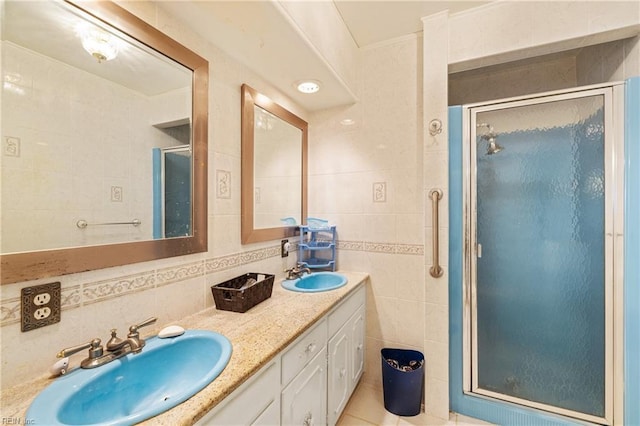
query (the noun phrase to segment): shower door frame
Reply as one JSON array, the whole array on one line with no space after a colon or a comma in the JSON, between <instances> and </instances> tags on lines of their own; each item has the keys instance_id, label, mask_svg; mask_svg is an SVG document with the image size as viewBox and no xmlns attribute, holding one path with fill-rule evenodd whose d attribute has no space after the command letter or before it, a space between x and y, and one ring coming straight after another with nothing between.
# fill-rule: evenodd
<instances>
[{"instance_id":1,"label":"shower door frame","mask_svg":"<svg viewBox=\"0 0 640 426\"><path fill-rule=\"evenodd\" d=\"M463 393L473 396L512 403L570 418L599 424L612 425L615 419L623 419L624 360L623 355L623 282L624 166L624 82L589 86L528 96L466 105L462 107L463 161L464 247L463 303ZM476 297L478 247L477 238L477 169L476 117L478 113L594 96L603 95L605 135L604 133L605 219L604 239L605 251L605 414L603 418L562 408L518 398L478 388L477 343L477 310Z\"/></svg>"},{"instance_id":2,"label":"shower door frame","mask_svg":"<svg viewBox=\"0 0 640 426\"><path fill-rule=\"evenodd\" d=\"M163 148L160 148L161 158L160 162L161 176L160 201L161 205L160 216L161 214L162 238L166 238L166 207L165 203L166 189L166 154L188 152L191 162L193 162L193 154L191 145L187 144L180 145ZM191 178L190 190L191 190L190 198L192 205L192 211L193 209L193 175ZM190 225L190 232L193 233L193 223L191 220ZM191 213L191 217L193 217L193 210Z\"/></svg>"}]
</instances>

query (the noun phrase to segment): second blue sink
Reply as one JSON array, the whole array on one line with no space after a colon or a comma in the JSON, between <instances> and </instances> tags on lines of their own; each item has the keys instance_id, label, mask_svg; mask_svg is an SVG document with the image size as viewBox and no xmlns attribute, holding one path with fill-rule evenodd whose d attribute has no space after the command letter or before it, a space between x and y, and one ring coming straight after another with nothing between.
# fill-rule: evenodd
<instances>
[{"instance_id":1,"label":"second blue sink","mask_svg":"<svg viewBox=\"0 0 640 426\"><path fill-rule=\"evenodd\" d=\"M348 280L344 275L334 272L315 272L294 280L284 280L281 285L286 289L301 292L320 292L332 290L339 288L347 284Z\"/></svg>"}]
</instances>

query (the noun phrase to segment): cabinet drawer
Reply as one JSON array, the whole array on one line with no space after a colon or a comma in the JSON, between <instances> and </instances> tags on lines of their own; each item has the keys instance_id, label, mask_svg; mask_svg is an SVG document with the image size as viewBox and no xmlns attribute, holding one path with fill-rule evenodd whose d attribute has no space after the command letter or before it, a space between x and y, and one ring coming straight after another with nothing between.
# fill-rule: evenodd
<instances>
[{"instance_id":1,"label":"cabinet drawer","mask_svg":"<svg viewBox=\"0 0 640 426\"><path fill-rule=\"evenodd\" d=\"M311 360L325 347L327 340L327 329L326 320L323 319L319 324L299 338L282 356L282 386L286 386L305 366Z\"/></svg>"},{"instance_id":2,"label":"cabinet drawer","mask_svg":"<svg viewBox=\"0 0 640 426\"><path fill-rule=\"evenodd\" d=\"M347 321L358 309L359 306L364 305L365 301L365 287L361 286L351 295L337 307L334 311L329 314L328 323L329 330L327 335L333 336Z\"/></svg>"},{"instance_id":3,"label":"cabinet drawer","mask_svg":"<svg viewBox=\"0 0 640 426\"><path fill-rule=\"evenodd\" d=\"M272 419L274 414L279 415L279 395L278 376L280 368L279 358L265 366L255 375L237 389L219 405L197 422L197 426L212 425L240 425L267 424L264 419Z\"/></svg>"}]
</instances>

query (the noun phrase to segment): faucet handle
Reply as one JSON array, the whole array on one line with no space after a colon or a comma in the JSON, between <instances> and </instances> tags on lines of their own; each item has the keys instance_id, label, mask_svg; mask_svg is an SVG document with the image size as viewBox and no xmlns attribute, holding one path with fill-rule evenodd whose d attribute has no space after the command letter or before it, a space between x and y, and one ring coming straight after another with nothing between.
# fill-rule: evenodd
<instances>
[{"instance_id":1,"label":"faucet handle","mask_svg":"<svg viewBox=\"0 0 640 426\"><path fill-rule=\"evenodd\" d=\"M152 317L145 320L138 324L131 325L129 328L129 333L128 337L138 337L139 333L138 334L138 329L142 327L150 325L156 322L158 318L154 317Z\"/></svg>"},{"instance_id":2,"label":"faucet handle","mask_svg":"<svg viewBox=\"0 0 640 426\"><path fill-rule=\"evenodd\" d=\"M117 345L123 340L117 337L117 329L113 328L112 330L111 328L111 336L106 345L106 346L108 350L115 345Z\"/></svg>"},{"instance_id":3,"label":"faucet handle","mask_svg":"<svg viewBox=\"0 0 640 426\"><path fill-rule=\"evenodd\" d=\"M56 356L59 358L64 358L86 349L89 349L89 358L93 358L98 357L102 355L103 349L101 345L101 341L98 337L89 342L61 350Z\"/></svg>"}]
</instances>

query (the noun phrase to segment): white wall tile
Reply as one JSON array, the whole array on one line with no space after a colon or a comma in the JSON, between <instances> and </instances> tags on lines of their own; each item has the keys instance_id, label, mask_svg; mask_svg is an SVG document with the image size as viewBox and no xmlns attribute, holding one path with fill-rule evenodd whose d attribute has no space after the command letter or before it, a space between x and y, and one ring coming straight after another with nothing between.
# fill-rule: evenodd
<instances>
[{"instance_id":1,"label":"white wall tile","mask_svg":"<svg viewBox=\"0 0 640 426\"><path fill-rule=\"evenodd\" d=\"M397 335L394 340L402 343L411 347L422 348L424 343L425 331L425 304L418 300L413 298L411 293L407 292L398 292L399 299L396 304L396 312L395 317L397 318L396 329Z\"/></svg>"},{"instance_id":2,"label":"white wall tile","mask_svg":"<svg viewBox=\"0 0 640 426\"><path fill-rule=\"evenodd\" d=\"M445 381L437 379L427 379L425 387L425 412L430 415L447 420L449 416L449 383Z\"/></svg>"},{"instance_id":3,"label":"white wall tile","mask_svg":"<svg viewBox=\"0 0 640 426\"><path fill-rule=\"evenodd\" d=\"M425 254L425 281L430 281L428 271L432 261L432 241L433 237L431 215L432 203L427 194L433 189L441 189L445 195L448 191L448 77L448 65L451 52L440 47L458 43L450 42L449 25L454 21L449 18L448 13L444 12L423 19L424 57L425 66L423 71L424 87L424 175L423 194L425 218L424 228ZM448 342L448 304L425 303L424 328L425 339L439 342L444 344ZM425 410L427 414L444 419L448 418L448 397L443 399L443 394L448 395L448 383L425 375ZM448 361L448 347L443 350L433 350L428 346L424 346L425 358L439 365ZM441 227L440 231L440 263L446 270L448 245L446 235ZM438 211L441 218L448 218L448 203L446 194L439 203ZM439 120L442 124L442 133L431 135L428 131L431 120ZM482 23L467 20L471 31ZM434 298L425 287L425 297Z\"/></svg>"},{"instance_id":4,"label":"white wall tile","mask_svg":"<svg viewBox=\"0 0 640 426\"><path fill-rule=\"evenodd\" d=\"M448 343L445 343L431 340L427 340L424 342L425 352L425 373L428 379L428 380L435 379L447 382L449 381L449 355Z\"/></svg>"},{"instance_id":5,"label":"white wall tile","mask_svg":"<svg viewBox=\"0 0 640 426\"><path fill-rule=\"evenodd\" d=\"M430 303L425 303L425 339L448 344L449 339L448 320L448 308L446 305L442 305Z\"/></svg>"}]
</instances>

